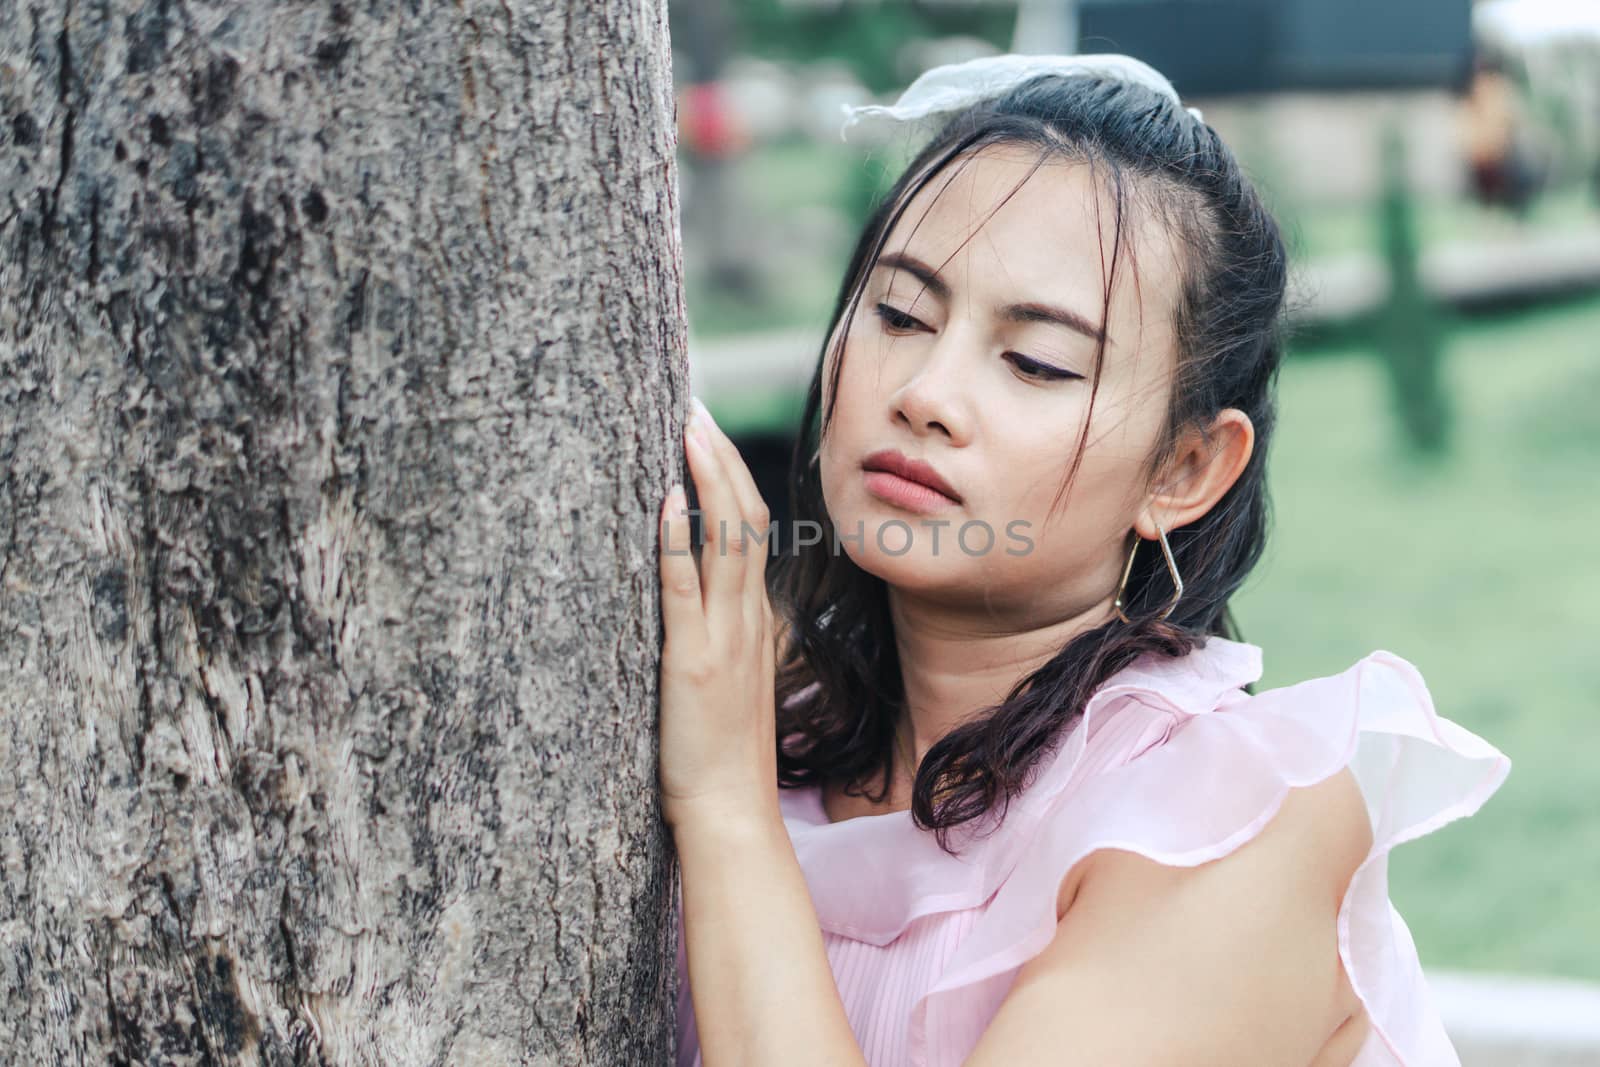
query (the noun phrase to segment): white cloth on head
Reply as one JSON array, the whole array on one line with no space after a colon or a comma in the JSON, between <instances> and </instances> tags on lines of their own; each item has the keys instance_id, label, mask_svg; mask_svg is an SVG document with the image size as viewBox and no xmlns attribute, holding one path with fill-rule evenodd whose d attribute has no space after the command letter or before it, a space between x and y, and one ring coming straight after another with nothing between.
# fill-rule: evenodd
<instances>
[{"instance_id":1,"label":"white cloth on head","mask_svg":"<svg viewBox=\"0 0 1600 1067\"><path fill-rule=\"evenodd\" d=\"M841 106L846 117L840 131L841 140L847 140L846 130L866 115L879 115L902 121L912 121L930 114L953 111L1004 92L1039 74L1094 75L1109 77L1145 86L1181 104L1176 88L1162 74L1144 62L1123 54L1048 55L1004 54L937 66L923 73L904 90L894 105ZM1203 121L1200 110L1191 107L1186 110L1198 121Z\"/></svg>"}]
</instances>

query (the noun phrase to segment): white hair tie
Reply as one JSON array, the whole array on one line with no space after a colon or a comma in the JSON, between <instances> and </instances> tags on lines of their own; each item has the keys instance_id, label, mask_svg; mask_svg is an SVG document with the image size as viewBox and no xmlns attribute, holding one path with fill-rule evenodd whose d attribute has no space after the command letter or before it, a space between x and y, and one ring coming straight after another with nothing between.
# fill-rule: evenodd
<instances>
[{"instance_id":1,"label":"white hair tie","mask_svg":"<svg viewBox=\"0 0 1600 1067\"><path fill-rule=\"evenodd\" d=\"M996 96L1037 75L1051 73L1066 75L1099 75L1145 86L1180 104L1178 93L1168 79L1143 61L1121 54L1053 55L1004 54L937 66L923 73L904 90L894 105L840 105L846 117L839 132L842 141L847 140L846 131L865 115L880 115L900 121L912 121L931 114L958 110L986 98ZM1198 121L1203 121L1201 110L1191 107L1185 109Z\"/></svg>"}]
</instances>

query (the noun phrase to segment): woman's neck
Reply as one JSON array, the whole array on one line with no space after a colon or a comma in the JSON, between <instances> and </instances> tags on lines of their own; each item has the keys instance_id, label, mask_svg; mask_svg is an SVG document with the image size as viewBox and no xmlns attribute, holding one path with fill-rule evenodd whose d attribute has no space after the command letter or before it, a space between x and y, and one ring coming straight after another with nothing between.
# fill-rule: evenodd
<instances>
[{"instance_id":1,"label":"woman's neck","mask_svg":"<svg viewBox=\"0 0 1600 1067\"><path fill-rule=\"evenodd\" d=\"M951 730L1006 697L1014 685L1044 664L1077 634L1104 623L1112 613L1109 599L1056 617L1038 620L1009 619L1003 614L981 615L889 591L889 604L905 697L910 746L914 755L913 771L930 747Z\"/></svg>"},{"instance_id":2,"label":"woman's neck","mask_svg":"<svg viewBox=\"0 0 1600 1067\"><path fill-rule=\"evenodd\" d=\"M981 615L901 594L889 589L889 606L906 698L907 716L897 726L893 771L888 792L878 803L861 796L847 796L837 782L824 787L819 796L829 821L909 810L916 769L929 749L948 732L977 713L1003 700L1016 683L1044 664L1077 634L1104 623L1111 615L1111 599L1105 598L1088 608L1045 621L1010 621L998 610Z\"/></svg>"}]
</instances>

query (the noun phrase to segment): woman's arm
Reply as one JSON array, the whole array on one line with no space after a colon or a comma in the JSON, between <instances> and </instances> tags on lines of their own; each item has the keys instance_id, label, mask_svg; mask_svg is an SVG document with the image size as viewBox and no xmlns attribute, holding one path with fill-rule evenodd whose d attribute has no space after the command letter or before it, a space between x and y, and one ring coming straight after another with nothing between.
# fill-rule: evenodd
<instances>
[{"instance_id":1,"label":"woman's arm","mask_svg":"<svg viewBox=\"0 0 1600 1067\"><path fill-rule=\"evenodd\" d=\"M821 931L796 855L777 812L714 813L681 819L673 830L682 868L684 921L690 984L703 1061L706 1067L728 1065L864 1067L866 1062L850 1028L825 952Z\"/></svg>"},{"instance_id":2,"label":"woman's arm","mask_svg":"<svg viewBox=\"0 0 1600 1067\"><path fill-rule=\"evenodd\" d=\"M681 865L688 972L703 1062L708 1067L783 1067L788 1064L866 1066L837 991L807 886L782 820L777 795L774 665L777 643L764 580L767 549L744 533L767 529L768 512L736 448L701 409L685 444L699 495L704 541L697 567L688 550L689 530L681 491L670 494L663 513L661 565L664 642L661 679L660 770L664 818L672 830Z\"/></svg>"}]
</instances>

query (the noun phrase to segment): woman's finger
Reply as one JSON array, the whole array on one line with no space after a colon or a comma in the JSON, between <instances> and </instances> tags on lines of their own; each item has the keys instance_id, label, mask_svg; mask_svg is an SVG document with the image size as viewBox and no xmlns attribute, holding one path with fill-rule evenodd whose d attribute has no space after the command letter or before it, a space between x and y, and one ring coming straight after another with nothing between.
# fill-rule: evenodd
<instances>
[{"instance_id":1,"label":"woman's finger","mask_svg":"<svg viewBox=\"0 0 1600 1067\"><path fill-rule=\"evenodd\" d=\"M676 646L690 649L703 648L708 638L702 599L701 581L693 553L686 495L681 485L674 485L667 495L660 516L660 568L663 623L667 637Z\"/></svg>"},{"instance_id":2,"label":"woman's finger","mask_svg":"<svg viewBox=\"0 0 1600 1067\"><path fill-rule=\"evenodd\" d=\"M713 444L711 428L692 418L685 435L689 464L699 501L702 536L700 559L700 573L705 611L710 614L712 604L720 599L741 596L744 587L747 565L741 533L738 506L726 472ZM703 414L700 420L710 421Z\"/></svg>"},{"instance_id":3,"label":"woman's finger","mask_svg":"<svg viewBox=\"0 0 1600 1067\"><path fill-rule=\"evenodd\" d=\"M712 442L739 507L741 522L748 525L739 529L751 540L747 554L746 590L757 584L764 586L763 577L769 554L770 512L746 464L731 439L711 419L708 411L702 416L709 425Z\"/></svg>"}]
</instances>

